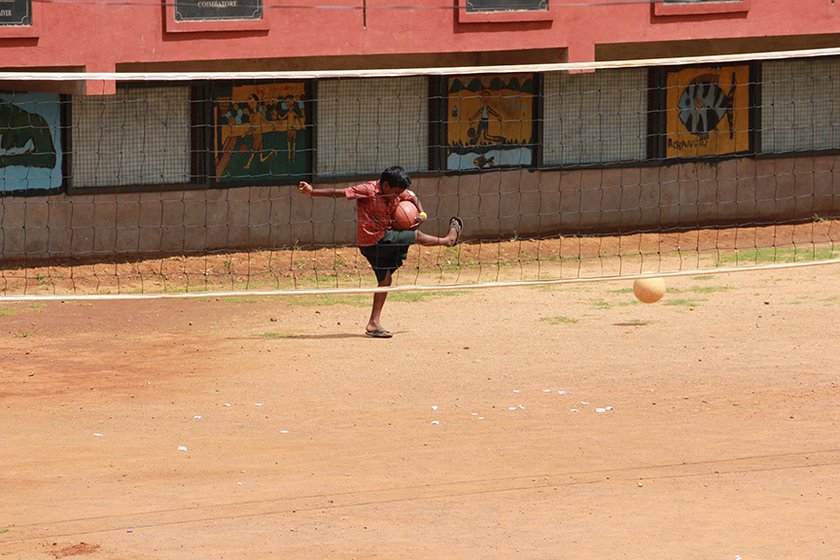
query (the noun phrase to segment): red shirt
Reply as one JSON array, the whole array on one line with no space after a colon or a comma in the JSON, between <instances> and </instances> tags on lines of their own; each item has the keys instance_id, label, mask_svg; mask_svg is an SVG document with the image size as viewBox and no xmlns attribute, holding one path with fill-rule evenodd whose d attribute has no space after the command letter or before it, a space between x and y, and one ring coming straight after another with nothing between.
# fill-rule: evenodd
<instances>
[{"instance_id":1,"label":"red shirt","mask_svg":"<svg viewBox=\"0 0 840 560\"><path fill-rule=\"evenodd\" d=\"M369 246L377 243L391 226L393 213L399 203L404 200L410 200L416 203L416 197L413 192L407 189L398 195L385 195L380 186L380 180L366 183L346 188L344 192L347 199L355 200L357 205L357 219L356 242L358 246Z\"/></svg>"}]
</instances>

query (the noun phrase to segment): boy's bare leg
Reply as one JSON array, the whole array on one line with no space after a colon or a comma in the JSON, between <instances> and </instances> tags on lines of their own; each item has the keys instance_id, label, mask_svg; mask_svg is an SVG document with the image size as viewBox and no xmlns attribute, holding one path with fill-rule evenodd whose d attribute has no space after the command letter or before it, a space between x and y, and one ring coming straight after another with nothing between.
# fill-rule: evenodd
<instances>
[{"instance_id":1,"label":"boy's bare leg","mask_svg":"<svg viewBox=\"0 0 840 560\"><path fill-rule=\"evenodd\" d=\"M420 245L427 246L455 246L459 241L462 228L462 223L459 218L453 217L450 221L450 227L448 233L445 237L437 237L426 234L419 231L416 232L415 242ZM389 338L393 335L381 326L381 313L387 297L387 292L376 292L373 296L373 300L370 318L366 328L366 333L370 336L374 336L380 338ZM385 276L382 281L378 282L378 287L387 287L391 286L392 280L392 271L387 271Z\"/></svg>"},{"instance_id":2,"label":"boy's bare leg","mask_svg":"<svg viewBox=\"0 0 840 560\"><path fill-rule=\"evenodd\" d=\"M387 292L376 292L373 296L373 303L370 318L366 328L367 333L386 333L388 338L391 334L383 328L381 324L381 313L388 294ZM392 282L392 271L387 271L385 278L377 284L380 287L389 287Z\"/></svg>"},{"instance_id":3,"label":"boy's bare leg","mask_svg":"<svg viewBox=\"0 0 840 560\"><path fill-rule=\"evenodd\" d=\"M437 237L426 234L418 230L416 233L416 244L423 246L445 246L449 247L453 246L458 242L461 228L460 222L456 223L454 218L450 222L450 227L448 233L445 237Z\"/></svg>"}]
</instances>

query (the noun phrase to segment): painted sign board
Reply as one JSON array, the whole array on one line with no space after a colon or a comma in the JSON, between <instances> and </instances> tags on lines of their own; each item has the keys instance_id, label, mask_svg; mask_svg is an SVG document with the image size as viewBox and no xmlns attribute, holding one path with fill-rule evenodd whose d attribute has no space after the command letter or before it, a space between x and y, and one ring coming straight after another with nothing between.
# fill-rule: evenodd
<instances>
[{"instance_id":1,"label":"painted sign board","mask_svg":"<svg viewBox=\"0 0 840 560\"><path fill-rule=\"evenodd\" d=\"M258 20L263 18L263 7L262 0L175 0L175 18L176 22L189 21L249 20Z\"/></svg>"}]
</instances>

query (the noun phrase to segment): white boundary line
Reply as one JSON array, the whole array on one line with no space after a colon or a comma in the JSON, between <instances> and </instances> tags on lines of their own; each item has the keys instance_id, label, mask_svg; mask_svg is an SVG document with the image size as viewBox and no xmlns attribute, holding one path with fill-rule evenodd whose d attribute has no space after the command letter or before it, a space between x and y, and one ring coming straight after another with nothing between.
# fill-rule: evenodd
<instances>
[{"instance_id":1,"label":"white boundary line","mask_svg":"<svg viewBox=\"0 0 840 560\"><path fill-rule=\"evenodd\" d=\"M664 58L564 63L447 67L303 71L217 72L46 72L26 71L0 72L0 80L19 81L103 80L128 81L183 81L201 79L213 80L218 79L300 79L389 77L429 75L492 74L519 72L552 72L582 70L595 70L615 68L672 66L695 64L715 64L722 63L836 56L840 55L840 47L794 50Z\"/></svg>"},{"instance_id":2,"label":"white boundary line","mask_svg":"<svg viewBox=\"0 0 840 560\"><path fill-rule=\"evenodd\" d=\"M660 272L578 278L479 283L471 284L431 286L418 285L383 288L354 288L246 291L170 293L148 294L89 294L0 296L0 303L10 302L136 300L215 298L345 294L370 294L382 292L410 292L443 291L536 286L542 285L635 280L640 278L671 277L787 269L840 264L840 258L823 261L811 261L799 263L780 263L742 267L688 270L684 271Z\"/></svg>"}]
</instances>

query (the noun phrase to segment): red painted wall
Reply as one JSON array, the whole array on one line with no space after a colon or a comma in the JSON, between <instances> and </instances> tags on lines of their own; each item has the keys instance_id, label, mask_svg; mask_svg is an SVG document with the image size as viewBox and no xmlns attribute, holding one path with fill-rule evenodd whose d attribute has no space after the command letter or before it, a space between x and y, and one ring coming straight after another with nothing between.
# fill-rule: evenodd
<instances>
[{"instance_id":1,"label":"red painted wall","mask_svg":"<svg viewBox=\"0 0 840 560\"><path fill-rule=\"evenodd\" d=\"M366 28L359 0L303 0L315 4L347 7L342 9L266 7L263 23L176 24L163 4L141 4L125 6L64 3L42 3L35 0L33 28L0 27L0 66L6 69L73 67L90 71L109 71L121 63L256 59L348 55L510 51L525 49L568 48L568 61L593 61L595 45L733 38L772 37L840 33L840 7L827 0L759 0L672 6L636 2L625 5L579 6L551 4L548 13L526 13L474 15L455 8L446 0L408 0L416 8L394 9L399 0L367 0ZM195 31L202 28L252 28L226 31Z\"/></svg>"}]
</instances>

